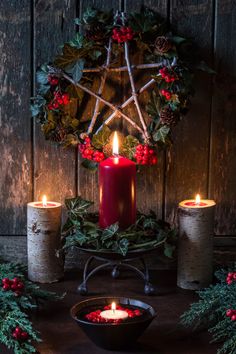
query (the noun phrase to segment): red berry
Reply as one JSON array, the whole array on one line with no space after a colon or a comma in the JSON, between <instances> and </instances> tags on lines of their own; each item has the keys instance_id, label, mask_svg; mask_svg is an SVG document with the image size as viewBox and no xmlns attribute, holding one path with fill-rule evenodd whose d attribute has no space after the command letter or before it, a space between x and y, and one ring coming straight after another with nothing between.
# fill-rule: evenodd
<instances>
[{"instance_id":1,"label":"red berry","mask_svg":"<svg viewBox=\"0 0 236 354\"><path fill-rule=\"evenodd\" d=\"M233 278L235 281L236 279L236 273L234 273Z\"/></svg>"},{"instance_id":2,"label":"red berry","mask_svg":"<svg viewBox=\"0 0 236 354\"><path fill-rule=\"evenodd\" d=\"M57 77L49 75L48 77L48 81L50 84L50 85L54 86L58 84L59 80Z\"/></svg>"},{"instance_id":3,"label":"red berry","mask_svg":"<svg viewBox=\"0 0 236 354\"><path fill-rule=\"evenodd\" d=\"M64 103L66 105L69 103L70 99L69 98L69 94L65 93L62 95L63 104Z\"/></svg>"},{"instance_id":4,"label":"red berry","mask_svg":"<svg viewBox=\"0 0 236 354\"><path fill-rule=\"evenodd\" d=\"M21 339L26 340L27 340L29 336L27 332L25 331L24 330L21 334Z\"/></svg>"},{"instance_id":5,"label":"red berry","mask_svg":"<svg viewBox=\"0 0 236 354\"><path fill-rule=\"evenodd\" d=\"M236 314L232 315L231 319L232 321L236 321Z\"/></svg>"},{"instance_id":6,"label":"red berry","mask_svg":"<svg viewBox=\"0 0 236 354\"><path fill-rule=\"evenodd\" d=\"M53 109L57 109L59 106L58 101L57 103L56 101L52 103L52 105Z\"/></svg>"},{"instance_id":7,"label":"red berry","mask_svg":"<svg viewBox=\"0 0 236 354\"><path fill-rule=\"evenodd\" d=\"M165 96L167 100L170 100L171 96L171 95L168 91Z\"/></svg>"},{"instance_id":8,"label":"red berry","mask_svg":"<svg viewBox=\"0 0 236 354\"><path fill-rule=\"evenodd\" d=\"M8 284L4 284L2 287L4 291L8 291L10 289L10 285Z\"/></svg>"},{"instance_id":9,"label":"red berry","mask_svg":"<svg viewBox=\"0 0 236 354\"><path fill-rule=\"evenodd\" d=\"M3 278L2 281L2 283L6 284L7 282L9 285L10 281L9 278Z\"/></svg>"},{"instance_id":10,"label":"red berry","mask_svg":"<svg viewBox=\"0 0 236 354\"><path fill-rule=\"evenodd\" d=\"M231 280L227 280L227 284L230 285L234 282Z\"/></svg>"},{"instance_id":11,"label":"red berry","mask_svg":"<svg viewBox=\"0 0 236 354\"><path fill-rule=\"evenodd\" d=\"M230 309L229 308L226 312L226 316L229 317L231 317L233 315L233 311Z\"/></svg>"}]
</instances>

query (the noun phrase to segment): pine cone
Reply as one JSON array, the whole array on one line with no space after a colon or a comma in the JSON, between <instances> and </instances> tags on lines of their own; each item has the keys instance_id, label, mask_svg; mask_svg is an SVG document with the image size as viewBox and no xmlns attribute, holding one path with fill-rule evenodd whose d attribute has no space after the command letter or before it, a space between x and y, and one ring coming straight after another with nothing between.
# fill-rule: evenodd
<instances>
[{"instance_id":1,"label":"pine cone","mask_svg":"<svg viewBox=\"0 0 236 354\"><path fill-rule=\"evenodd\" d=\"M171 125L176 125L179 120L179 115L175 112L169 107L166 107L162 109L160 113L160 119L162 124Z\"/></svg>"},{"instance_id":2,"label":"pine cone","mask_svg":"<svg viewBox=\"0 0 236 354\"><path fill-rule=\"evenodd\" d=\"M159 53L165 53L169 51L171 49L172 45L172 44L168 38L163 36L160 36L156 38L154 46L155 46L155 50Z\"/></svg>"},{"instance_id":3,"label":"pine cone","mask_svg":"<svg viewBox=\"0 0 236 354\"><path fill-rule=\"evenodd\" d=\"M87 39L95 41L100 41L104 40L105 36L105 32L104 28L102 24L98 23L98 24L92 26L88 26L86 30L85 35L87 38Z\"/></svg>"},{"instance_id":4,"label":"pine cone","mask_svg":"<svg viewBox=\"0 0 236 354\"><path fill-rule=\"evenodd\" d=\"M66 130L62 127L58 127L52 132L50 137L52 141L58 142L62 142L65 139L66 135Z\"/></svg>"}]
</instances>

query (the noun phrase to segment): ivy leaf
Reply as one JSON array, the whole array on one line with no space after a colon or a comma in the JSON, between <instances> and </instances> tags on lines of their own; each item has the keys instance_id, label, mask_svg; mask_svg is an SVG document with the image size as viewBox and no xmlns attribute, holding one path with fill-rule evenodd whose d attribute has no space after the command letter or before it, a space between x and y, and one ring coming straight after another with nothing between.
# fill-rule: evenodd
<instances>
[{"instance_id":1,"label":"ivy leaf","mask_svg":"<svg viewBox=\"0 0 236 354\"><path fill-rule=\"evenodd\" d=\"M69 212L69 215L73 217L74 218L81 217L87 212L91 205L93 205L93 202L89 201L84 199L79 196L79 197L72 198L68 199L65 200L65 205Z\"/></svg>"},{"instance_id":2,"label":"ivy leaf","mask_svg":"<svg viewBox=\"0 0 236 354\"><path fill-rule=\"evenodd\" d=\"M157 24L158 20L158 14L151 10L145 7L144 7L142 11L139 13L133 13L131 14L129 23L132 28L135 32L139 32L143 33L147 32L152 31L154 26Z\"/></svg>"},{"instance_id":3,"label":"ivy leaf","mask_svg":"<svg viewBox=\"0 0 236 354\"><path fill-rule=\"evenodd\" d=\"M136 147L139 143L139 140L133 136L131 135L127 135L129 136L126 136L123 142L122 147L122 152L127 158L132 159L136 149Z\"/></svg>"},{"instance_id":4,"label":"ivy leaf","mask_svg":"<svg viewBox=\"0 0 236 354\"><path fill-rule=\"evenodd\" d=\"M88 7L84 13L83 14L83 20L85 24L89 24L90 23L95 19L96 19L98 11L95 9L91 7Z\"/></svg>"},{"instance_id":5,"label":"ivy leaf","mask_svg":"<svg viewBox=\"0 0 236 354\"><path fill-rule=\"evenodd\" d=\"M68 42L70 46L78 49L82 48L84 39L84 36L79 32L77 32L75 37L70 41Z\"/></svg>"},{"instance_id":6,"label":"ivy leaf","mask_svg":"<svg viewBox=\"0 0 236 354\"><path fill-rule=\"evenodd\" d=\"M81 60L78 60L72 65L68 67L66 67L66 71L71 75L73 79L76 83L79 82L82 77L83 73L84 64L84 60L83 59L79 59Z\"/></svg>"},{"instance_id":7,"label":"ivy leaf","mask_svg":"<svg viewBox=\"0 0 236 354\"><path fill-rule=\"evenodd\" d=\"M63 53L57 56L55 61L55 65L61 68L64 68L74 64L79 58L80 56L80 52L77 48L73 47L67 43L63 46L62 52Z\"/></svg>"},{"instance_id":8,"label":"ivy leaf","mask_svg":"<svg viewBox=\"0 0 236 354\"><path fill-rule=\"evenodd\" d=\"M92 141L92 145L97 149L101 149L109 142L109 138L111 134L111 130L105 125L97 134L93 136Z\"/></svg>"},{"instance_id":9,"label":"ivy leaf","mask_svg":"<svg viewBox=\"0 0 236 354\"><path fill-rule=\"evenodd\" d=\"M79 26L82 24L81 19L79 18L75 18L74 21L75 24Z\"/></svg>"},{"instance_id":10,"label":"ivy leaf","mask_svg":"<svg viewBox=\"0 0 236 354\"><path fill-rule=\"evenodd\" d=\"M46 64L44 64L37 70L36 75L37 82L41 85L47 85L48 83L48 69Z\"/></svg>"},{"instance_id":11,"label":"ivy leaf","mask_svg":"<svg viewBox=\"0 0 236 354\"><path fill-rule=\"evenodd\" d=\"M188 40L184 38L179 36L173 36L172 38L171 36L171 41L175 44L177 45L182 43Z\"/></svg>"},{"instance_id":12,"label":"ivy leaf","mask_svg":"<svg viewBox=\"0 0 236 354\"><path fill-rule=\"evenodd\" d=\"M102 239L102 243L103 242L108 239L114 236L114 235L118 230L119 228L118 223L114 223L116 224L113 224L108 227L103 231L101 239Z\"/></svg>"},{"instance_id":13,"label":"ivy leaf","mask_svg":"<svg viewBox=\"0 0 236 354\"><path fill-rule=\"evenodd\" d=\"M208 66L204 61L201 61L201 62L195 65L195 68L199 70L203 71L209 74L216 74L216 71L215 71Z\"/></svg>"},{"instance_id":14,"label":"ivy leaf","mask_svg":"<svg viewBox=\"0 0 236 354\"><path fill-rule=\"evenodd\" d=\"M87 169L95 172L97 170L98 164L95 162L91 160L86 159L82 161L81 165L85 168Z\"/></svg>"},{"instance_id":15,"label":"ivy leaf","mask_svg":"<svg viewBox=\"0 0 236 354\"><path fill-rule=\"evenodd\" d=\"M157 95L155 91L153 91L151 96L151 100L149 102L146 106L146 110L149 115L153 118L155 118L159 117L161 101L159 95Z\"/></svg>"},{"instance_id":16,"label":"ivy leaf","mask_svg":"<svg viewBox=\"0 0 236 354\"><path fill-rule=\"evenodd\" d=\"M129 246L129 242L127 238L122 238L118 243L117 247L118 249L117 248L118 253L122 254L123 256L127 256L126 255L128 251Z\"/></svg>"},{"instance_id":17,"label":"ivy leaf","mask_svg":"<svg viewBox=\"0 0 236 354\"><path fill-rule=\"evenodd\" d=\"M90 54L89 52L89 55L92 60L97 60L102 54L101 50L95 50L97 49L93 50Z\"/></svg>"},{"instance_id":18,"label":"ivy leaf","mask_svg":"<svg viewBox=\"0 0 236 354\"><path fill-rule=\"evenodd\" d=\"M171 258L173 257L173 253L176 247L174 246L176 245L172 245L166 242L164 244L164 253L166 257Z\"/></svg>"},{"instance_id":19,"label":"ivy leaf","mask_svg":"<svg viewBox=\"0 0 236 354\"><path fill-rule=\"evenodd\" d=\"M155 230L157 226L157 224L155 220L156 219L150 218L146 219L145 218L143 225L144 228L146 229L150 229Z\"/></svg>"},{"instance_id":20,"label":"ivy leaf","mask_svg":"<svg viewBox=\"0 0 236 354\"><path fill-rule=\"evenodd\" d=\"M166 126L168 125L164 125L160 127L153 135L153 138L155 142L160 141L164 143L165 143L166 138L170 130L170 127Z\"/></svg>"},{"instance_id":21,"label":"ivy leaf","mask_svg":"<svg viewBox=\"0 0 236 354\"><path fill-rule=\"evenodd\" d=\"M32 102L30 106L31 111L32 115L32 117L34 117L38 115L38 114L42 112L42 107L46 104L46 100L42 96L38 95L35 97L31 98L31 102Z\"/></svg>"}]
</instances>

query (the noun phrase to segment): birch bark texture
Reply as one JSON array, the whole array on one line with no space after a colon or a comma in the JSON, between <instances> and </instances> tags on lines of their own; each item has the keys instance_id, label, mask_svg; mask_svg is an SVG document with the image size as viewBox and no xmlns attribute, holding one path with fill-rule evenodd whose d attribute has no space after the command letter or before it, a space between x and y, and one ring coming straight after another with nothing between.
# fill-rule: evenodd
<instances>
[{"instance_id":1,"label":"birch bark texture","mask_svg":"<svg viewBox=\"0 0 236 354\"><path fill-rule=\"evenodd\" d=\"M27 241L28 263L28 278L32 281L42 283L52 283L57 281L63 277L64 271L64 264L62 256L57 254L57 250L61 250L61 204L54 202L48 202L46 207L42 207L42 203L33 202L27 204Z\"/></svg>"},{"instance_id":2,"label":"birch bark texture","mask_svg":"<svg viewBox=\"0 0 236 354\"><path fill-rule=\"evenodd\" d=\"M202 200L204 206L186 206L186 202L192 202L188 200L180 203L178 211L179 225L178 257L177 284L180 288L191 290L198 290L207 286L212 282L213 266L213 240L214 220L215 202L212 200Z\"/></svg>"}]
</instances>

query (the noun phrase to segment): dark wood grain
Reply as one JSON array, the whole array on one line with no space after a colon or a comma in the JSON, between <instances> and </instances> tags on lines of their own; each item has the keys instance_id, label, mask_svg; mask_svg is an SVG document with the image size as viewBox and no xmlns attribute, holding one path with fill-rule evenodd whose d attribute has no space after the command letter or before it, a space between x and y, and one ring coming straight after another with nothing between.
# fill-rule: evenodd
<instances>
[{"instance_id":1,"label":"dark wood grain","mask_svg":"<svg viewBox=\"0 0 236 354\"><path fill-rule=\"evenodd\" d=\"M175 129L173 136L174 143L167 153L166 178L166 191L165 195L166 205L166 218L171 221L175 220L175 215L178 202L184 199L193 198L198 192L203 197L207 197L208 171L208 158L211 105L211 78L205 74L198 72L195 80L196 90L196 94L192 101L192 105L189 113ZM170 11L171 17L171 22L176 30L185 37L193 38L199 47L200 52L206 61L211 64L212 40L213 2L209 0L199 1L185 1L177 0L171 2L171 7Z\"/></svg>"},{"instance_id":2,"label":"dark wood grain","mask_svg":"<svg viewBox=\"0 0 236 354\"><path fill-rule=\"evenodd\" d=\"M216 22L215 45L215 63L217 74L214 87L212 114L211 144L209 192L210 196L214 197L217 203L216 214L216 233L220 235L230 234L228 235L236 235L236 197L236 180L235 176L236 172L236 97L236 49L235 45L236 27L236 1L222 1L216 1Z\"/></svg>"},{"instance_id":3,"label":"dark wood grain","mask_svg":"<svg viewBox=\"0 0 236 354\"><path fill-rule=\"evenodd\" d=\"M26 233L26 202L31 199L32 186L31 183L31 125L29 107L29 99L31 92L31 21L30 17L31 11L30 2L26 0L19 1L14 0L0 2L0 46L1 50L0 61L0 91L1 95L0 124L0 195L0 234L12 235Z\"/></svg>"},{"instance_id":4,"label":"dark wood grain","mask_svg":"<svg viewBox=\"0 0 236 354\"><path fill-rule=\"evenodd\" d=\"M37 200L42 197L43 193L47 195L49 199L63 202L66 197L76 194L76 168L75 149L64 149L56 145L46 141L42 133L38 124L35 125L34 146L34 199ZM76 16L76 0L67 1L67 0L41 0L35 2L34 29L35 57L35 68L43 63L51 60L58 52L60 45L70 38L75 31L74 24L74 19Z\"/></svg>"}]
</instances>

